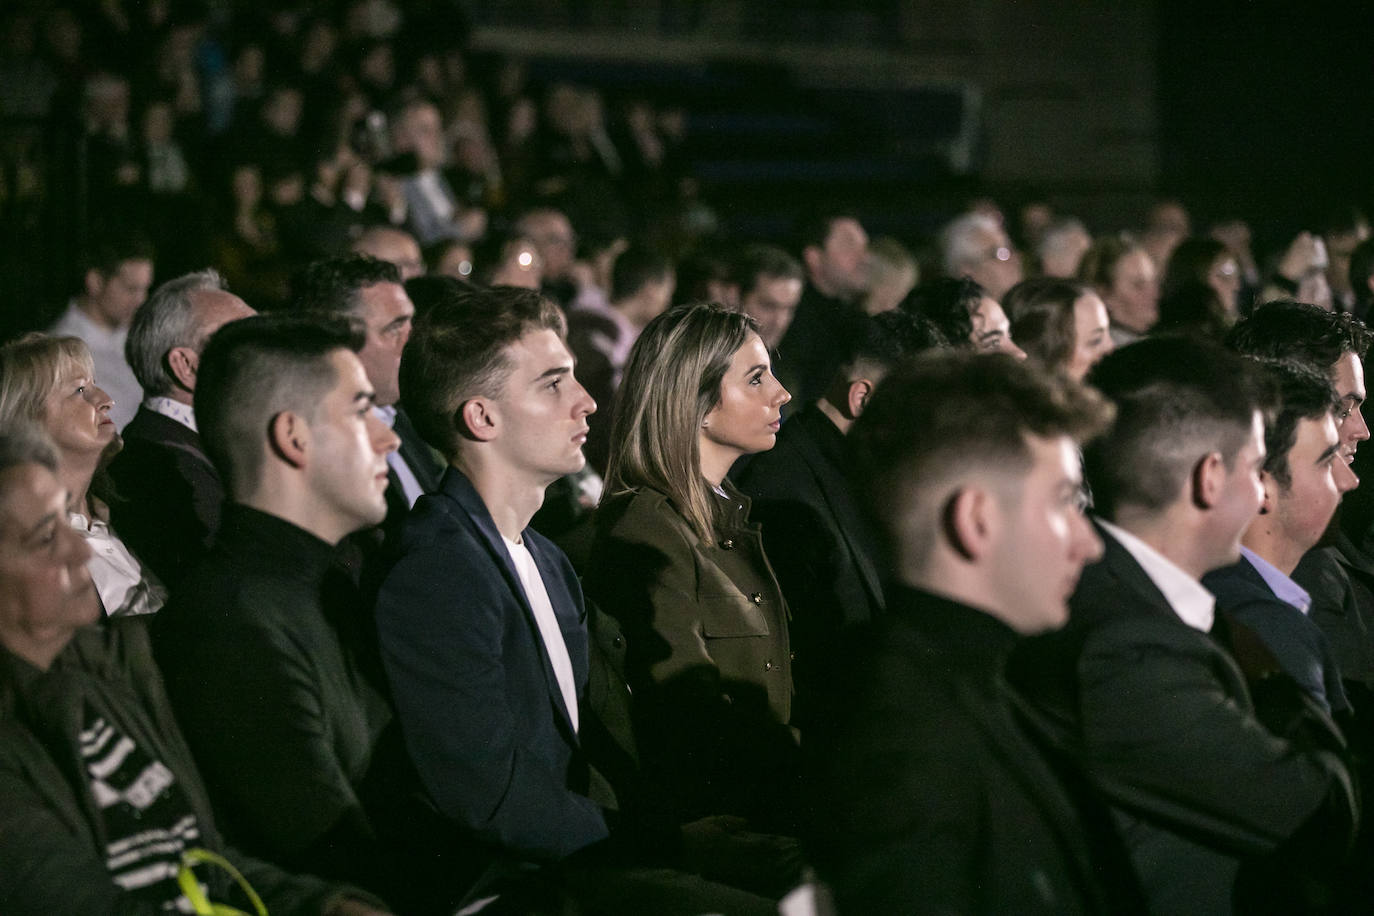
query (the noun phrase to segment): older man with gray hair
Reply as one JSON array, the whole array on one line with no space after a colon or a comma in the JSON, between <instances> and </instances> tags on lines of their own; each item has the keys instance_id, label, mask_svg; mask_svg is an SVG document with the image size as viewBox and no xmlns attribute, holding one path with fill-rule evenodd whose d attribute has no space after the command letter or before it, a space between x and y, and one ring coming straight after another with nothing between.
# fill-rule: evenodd
<instances>
[{"instance_id":1,"label":"older man with gray hair","mask_svg":"<svg viewBox=\"0 0 1374 916\"><path fill-rule=\"evenodd\" d=\"M941 233L942 265L947 276L957 279L966 276L980 284L990 297L1000 302L1004 294L1023 278L1021 259L999 221L984 213L970 212L957 217L945 226Z\"/></svg>"},{"instance_id":2,"label":"older man with gray hair","mask_svg":"<svg viewBox=\"0 0 1374 916\"><path fill-rule=\"evenodd\" d=\"M159 286L135 316L126 343L126 358L146 395L134 418L124 430L125 448L109 469L123 499L112 508L114 522L131 548L171 587L190 563L205 551L217 530L224 493L220 478L201 445L192 404L201 351L212 333L226 323L255 313L243 300L227 291L220 275L211 268L174 278Z\"/></svg>"}]
</instances>

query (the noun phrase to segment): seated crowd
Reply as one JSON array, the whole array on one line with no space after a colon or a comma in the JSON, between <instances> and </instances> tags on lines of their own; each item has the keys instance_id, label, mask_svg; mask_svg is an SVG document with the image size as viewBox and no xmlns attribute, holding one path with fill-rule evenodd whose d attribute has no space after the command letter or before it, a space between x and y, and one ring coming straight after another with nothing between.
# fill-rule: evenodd
<instances>
[{"instance_id":1,"label":"seated crowd","mask_svg":"<svg viewBox=\"0 0 1374 916\"><path fill-rule=\"evenodd\" d=\"M355 120L384 109L385 178L337 144L311 162L308 198L263 221L251 167L222 176L245 202L198 270L154 283L155 251L139 231L104 233L87 252L80 287L56 325L0 344L0 913L400 914L1367 913L1374 890L1374 834L1361 802L1374 780L1374 494L1360 491L1374 246L1359 214L1297 237L1264 272L1239 222L1194 237L1177 202L1158 204L1142 232L1094 237L1071 216L1022 227L1021 251L986 200L944 226L934 278L893 238L872 242L858 216L834 210L799 222L793 250L753 241L683 260L666 255L641 232L578 248L578 199L596 196L613 158L628 201L662 185L663 141L650 128L627 138L645 161L618 156L588 97L550 91L549 108L584 126L545 158L568 167L551 176L509 150L507 186L562 188L500 218L501 177L452 84L458 131L433 99L461 66L437 47L399 98L388 46L358 43ZM243 162L302 157L300 96L328 97L336 72L302 51L298 85L260 85L260 121L241 138ZM124 160L152 151L105 145L97 204L110 210L157 190ZM119 108L120 79L95 73L83 88L88 116ZM185 93L143 112L150 138L187 103ZM155 165L163 183L179 171L164 139ZM254 70L247 41L234 67L241 82ZM326 45L330 24L296 23ZM466 155L461 195L448 156ZM277 231L291 258L264 257Z\"/></svg>"}]
</instances>

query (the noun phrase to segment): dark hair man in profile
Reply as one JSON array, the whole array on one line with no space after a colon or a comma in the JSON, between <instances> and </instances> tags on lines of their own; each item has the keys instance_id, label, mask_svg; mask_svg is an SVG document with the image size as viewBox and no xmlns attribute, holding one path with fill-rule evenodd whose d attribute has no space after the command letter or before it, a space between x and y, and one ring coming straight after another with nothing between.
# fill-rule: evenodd
<instances>
[{"instance_id":1,"label":"dark hair man in profile","mask_svg":"<svg viewBox=\"0 0 1374 916\"><path fill-rule=\"evenodd\" d=\"M244 319L223 327L208 343L200 363L195 404L205 447L221 472L229 495L213 551L188 574L152 630L174 707L227 829L244 847L271 860L365 886L402 901L415 889L400 877L411 863L400 824L404 785L400 738L382 694L365 677L335 628L338 619L355 615L352 586L332 568L336 546L347 534L379 523L385 512L386 460L397 438L372 411L374 391L357 353L365 341L359 325L341 317L276 314Z\"/></svg>"},{"instance_id":2,"label":"dark hair man in profile","mask_svg":"<svg viewBox=\"0 0 1374 916\"><path fill-rule=\"evenodd\" d=\"M1072 620L1065 630L1023 645L1012 667L1013 680L1062 728L1065 744L1081 750L1084 768L1122 813L1125 837L1153 913L1244 912L1262 898L1234 896L1240 861L1275 854L1253 877L1273 881L1267 890L1293 892L1308 885L1291 876L1315 863L1334 862L1344 853L1356 815L1350 777L1338 751L1344 746L1328 719L1297 716L1271 730L1258 718L1242 662L1223 646L1251 647L1259 640L1216 610L1213 596L1198 581L1205 573L1237 561L1242 534L1256 517L1263 495L1259 476L1265 461L1264 416L1270 400L1251 363L1219 347L1176 338L1158 338L1124 347L1100 361L1088 379L1117 406L1112 428L1085 448L1087 478L1097 504L1104 557L1086 570L1071 600Z\"/></svg>"},{"instance_id":3,"label":"dark hair man in profile","mask_svg":"<svg viewBox=\"0 0 1374 916\"><path fill-rule=\"evenodd\" d=\"M1312 620L1326 633L1356 709L1374 703L1374 565L1366 532L1374 512L1374 488L1355 489L1345 497L1321 544L1305 554L1291 575L1294 581L1310 594ZM1362 364L1374 335L1360 320L1287 299L1265 304L1233 328L1227 340L1231 348L1248 355L1295 362L1329 379L1340 402L1334 417L1342 458L1358 476L1374 453L1356 450L1371 435L1361 409L1367 393Z\"/></svg>"},{"instance_id":4,"label":"dark hair man in profile","mask_svg":"<svg viewBox=\"0 0 1374 916\"><path fill-rule=\"evenodd\" d=\"M586 604L568 557L529 525L551 483L582 468L587 419L597 405L574 377L561 309L537 291L499 287L434 302L418 324L401 366L401 386L418 428L449 463L438 490L420 501L403 528L398 559L381 586L375 610L381 653L411 756L433 807L472 840L472 863L565 863L561 873L582 904L603 913L772 913L776 906L762 898L659 869L648 876L604 866L617 794L593 762L590 748L606 732L596 698L625 693L623 677L597 667L588 629L598 617ZM663 856L662 848L629 839L621 862ZM603 649L624 659L625 643L616 633ZM626 836L634 836L627 804L619 806Z\"/></svg>"},{"instance_id":5,"label":"dark hair man in profile","mask_svg":"<svg viewBox=\"0 0 1374 916\"><path fill-rule=\"evenodd\" d=\"M312 262L298 280L295 303L299 310L350 314L362 320L367 337L359 356L375 391L374 413L398 435L401 447L388 455L387 515L382 526L386 540L395 536L406 515L419 496L436 488L441 470L401 407L398 375L402 352L410 335L415 309L404 288L400 274L394 264L364 255L350 255Z\"/></svg>"},{"instance_id":6,"label":"dark hair man in profile","mask_svg":"<svg viewBox=\"0 0 1374 916\"><path fill-rule=\"evenodd\" d=\"M226 289L223 279L212 268L171 279L160 285L136 313L125 344L126 358L144 392L143 404L123 432L124 448L111 464L110 473L121 497L111 504L112 519L122 537L168 586L174 588L192 563L206 552L218 528L225 487L201 444L193 403L201 353L210 336L225 323L255 314L252 308Z\"/></svg>"},{"instance_id":7,"label":"dark hair man in profile","mask_svg":"<svg viewBox=\"0 0 1374 916\"><path fill-rule=\"evenodd\" d=\"M861 299L868 286L868 236L856 216L841 212L825 212L803 219L798 232L799 249L806 276L806 286L790 327L777 345L779 360L776 374L793 397L794 404L799 408L815 399L829 382L838 361L832 350L834 340L841 338L863 317Z\"/></svg>"},{"instance_id":8,"label":"dark hair man in profile","mask_svg":"<svg viewBox=\"0 0 1374 916\"><path fill-rule=\"evenodd\" d=\"M1310 618L1311 596L1290 577L1301 559L1321 538L1344 495L1359 483L1342 456L1333 415L1340 405L1327 378L1298 364L1271 363L1264 367L1279 388L1280 406L1266 427L1266 457L1261 477L1264 493L1259 512L1243 533L1239 562L1205 574L1201 582L1217 597L1217 606L1257 633L1288 675L1327 712L1349 712L1349 703L1341 683L1340 672L1323 631Z\"/></svg>"},{"instance_id":9,"label":"dark hair man in profile","mask_svg":"<svg viewBox=\"0 0 1374 916\"><path fill-rule=\"evenodd\" d=\"M740 472L731 475L752 502L752 517L762 525L765 550L791 612L790 641L796 656L793 672L799 696L808 694L810 668L829 650L836 635L846 626L876 618L884 606L875 535L852 493L845 437L888 372L903 359L945 343L929 322L896 310L862 320L851 339L835 342L843 361L822 396L783 425L773 449L754 455Z\"/></svg>"},{"instance_id":10,"label":"dark hair man in profile","mask_svg":"<svg viewBox=\"0 0 1374 916\"><path fill-rule=\"evenodd\" d=\"M67 495L56 476L56 458L49 444L0 435L0 702L6 711L0 723L0 862L0 897L8 914L192 912L178 873L184 872L214 904L252 910L227 871L205 862L190 867L182 855L197 849L221 856L238 870L272 912L292 916L381 916L365 896L249 858L228 847L216 826L209 798L170 708L148 641L145 617L101 620L100 604L85 565L90 549L65 521Z\"/></svg>"},{"instance_id":11,"label":"dark hair man in profile","mask_svg":"<svg viewBox=\"0 0 1374 916\"><path fill-rule=\"evenodd\" d=\"M811 847L816 865L844 913L1121 913L1140 909L1125 856L1102 808L1042 748L1002 676L1006 656L1022 637L1061 627L1068 618L1067 600L1085 563L1099 557L1102 543L1083 514L1077 443L1102 429L1112 412L1097 394L1008 357L949 352L928 354L888 375L852 432L857 480L863 481L865 500L881 523L892 585L883 619L852 631L842 644L824 712L808 735L809 795L815 802Z\"/></svg>"}]
</instances>

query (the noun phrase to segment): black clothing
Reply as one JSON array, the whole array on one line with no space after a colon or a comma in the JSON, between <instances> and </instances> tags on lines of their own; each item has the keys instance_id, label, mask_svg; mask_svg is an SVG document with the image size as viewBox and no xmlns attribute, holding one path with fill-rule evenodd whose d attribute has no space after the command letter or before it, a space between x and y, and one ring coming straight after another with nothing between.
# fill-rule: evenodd
<instances>
[{"instance_id":1,"label":"black clothing","mask_svg":"<svg viewBox=\"0 0 1374 916\"><path fill-rule=\"evenodd\" d=\"M834 714L818 718L805 747L815 809L810 843L818 871L831 883L840 913L1116 913L1140 911L1139 893L1106 812L1065 759L1039 742L1039 727L1004 679L1002 668L1019 635L989 614L927 592L899 587L891 591L889 612L878 622L853 629L841 642L829 697Z\"/></svg>"},{"instance_id":2,"label":"black clothing","mask_svg":"<svg viewBox=\"0 0 1374 916\"><path fill-rule=\"evenodd\" d=\"M848 340L852 338L865 321L864 313L856 306L825 295L809 283L805 288L792 322L778 346L775 373L792 397L792 405L797 408L806 406L822 395L838 368Z\"/></svg>"}]
</instances>

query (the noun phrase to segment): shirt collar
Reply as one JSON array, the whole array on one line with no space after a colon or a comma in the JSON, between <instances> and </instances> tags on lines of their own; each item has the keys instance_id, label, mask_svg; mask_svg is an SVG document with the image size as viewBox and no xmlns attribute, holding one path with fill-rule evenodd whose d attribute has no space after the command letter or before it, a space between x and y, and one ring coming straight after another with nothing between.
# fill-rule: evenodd
<instances>
[{"instance_id":1,"label":"shirt collar","mask_svg":"<svg viewBox=\"0 0 1374 916\"><path fill-rule=\"evenodd\" d=\"M1146 542L1122 528L1099 518L1097 522L1127 550L1158 589L1179 618L1187 625L1202 632L1210 632L1214 621L1215 609L1215 597L1199 582Z\"/></svg>"},{"instance_id":2,"label":"shirt collar","mask_svg":"<svg viewBox=\"0 0 1374 916\"><path fill-rule=\"evenodd\" d=\"M1242 557L1251 564L1275 595L1279 599L1295 607L1304 614L1309 614L1311 606L1311 595L1292 579L1255 552L1242 545L1240 549Z\"/></svg>"},{"instance_id":3,"label":"shirt collar","mask_svg":"<svg viewBox=\"0 0 1374 916\"><path fill-rule=\"evenodd\" d=\"M148 396L143 399L143 407L153 412L169 418L198 433L194 410L192 406L164 396Z\"/></svg>"}]
</instances>

